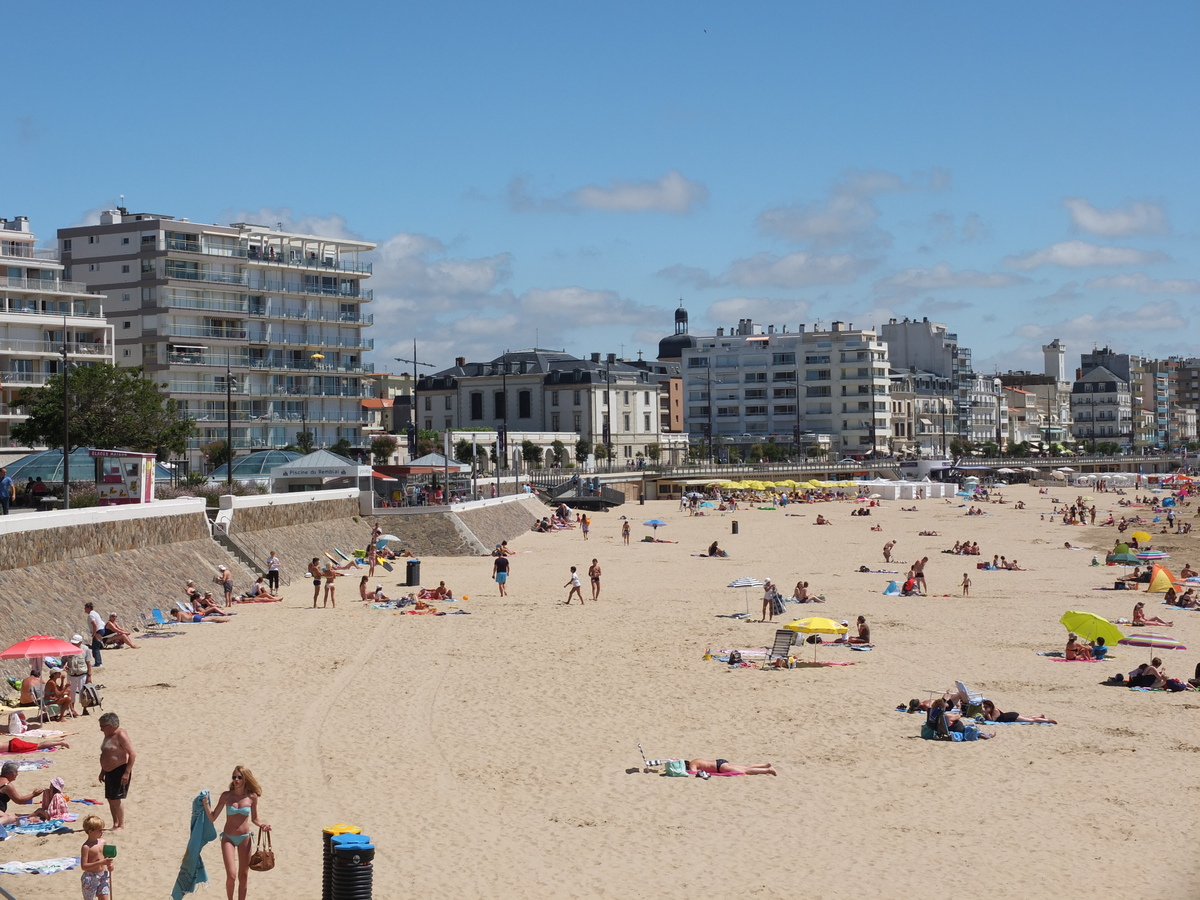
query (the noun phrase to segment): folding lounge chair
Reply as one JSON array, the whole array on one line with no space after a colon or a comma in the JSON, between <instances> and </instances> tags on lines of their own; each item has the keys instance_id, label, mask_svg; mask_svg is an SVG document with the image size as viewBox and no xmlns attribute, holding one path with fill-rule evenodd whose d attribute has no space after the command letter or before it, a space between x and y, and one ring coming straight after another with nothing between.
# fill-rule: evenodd
<instances>
[{"instance_id":1,"label":"folding lounge chair","mask_svg":"<svg viewBox=\"0 0 1200 900\"><path fill-rule=\"evenodd\" d=\"M787 659L796 637L796 632L786 629L780 629L775 632L774 645L769 649L764 663L764 667L771 665L774 660L778 658Z\"/></svg>"},{"instance_id":2,"label":"folding lounge chair","mask_svg":"<svg viewBox=\"0 0 1200 900\"><path fill-rule=\"evenodd\" d=\"M955 681L956 688L967 698L967 704L970 706L977 706L981 704L985 696L980 692L973 692L968 689L962 681Z\"/></svg>"},{"instance_id":3,"label":"folding lounge chair","mask_svg":"<svg viewBox=\"0 0 1200 900\"><path fill-rule=\"evenodd\" d=\"M61 707L57 704L53 704L46 701L44 686L40 685L32 687L32 693L38 705L39 711L39 717L43 725L51 721L53 717L59 716L62 711Z\"/></svg>"}]
</instances>

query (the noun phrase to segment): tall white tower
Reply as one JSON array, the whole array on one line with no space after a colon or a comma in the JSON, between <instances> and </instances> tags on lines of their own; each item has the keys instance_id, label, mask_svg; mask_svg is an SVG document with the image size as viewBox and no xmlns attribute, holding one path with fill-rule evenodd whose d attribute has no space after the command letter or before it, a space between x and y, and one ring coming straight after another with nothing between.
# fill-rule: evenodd
<instances>
[{"instance_id":1,"label":"tall white tower","mask_svg":"<svg viewBox=\"0 0 1200 900\"><path fill-rule=\"evenodd\" d=\"M1059 383L1067 382L1065 360L1067 347L1056 338L1050 343L1042 347L1044 355L1044 374L1051 376Z\"/></svg>"}]
</instances>

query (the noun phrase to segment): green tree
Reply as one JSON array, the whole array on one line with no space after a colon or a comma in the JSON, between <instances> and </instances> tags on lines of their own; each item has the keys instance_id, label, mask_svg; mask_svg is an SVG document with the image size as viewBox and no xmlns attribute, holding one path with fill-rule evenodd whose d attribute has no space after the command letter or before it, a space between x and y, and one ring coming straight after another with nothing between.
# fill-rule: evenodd
<instances>
[{"instance_id":1,"label":"green tree","mask_svg":"<svg viewBox=\"0 0 1200 900\"><path fill-rule=\"evenodd\" d=\"M313 452L315 445L315 434L311 431L303 431L296 434L296 447L301 453L306 454Z\"/></svg>"},{"instance_id":2,"label":"green tree","mask_svg":"<svg viewBox=\"0 0 1200 900\"><path fill-rule=\"evenodd\" d=\"M653 463L657 464L661 456L661 446L657 443L651 443L646 446L646 455Z\"/></svg>"},{"instance_id":3,"label":"green tree","mask_svg":"<svg viewBox=\"0 0 1200 900\"><path fill-rule=\"evenodd\" d=\"M370 453L375 464L387 464L391 457L396 452L398 445L397 439L389 435L379 435L372 439L370 446Z\"/></svg>"},{"instance_id":4,"label":"green tree","mask_svg":"<svg viewBox=\"0 0 1200 900\"><path fill-rule=\"evenodd\" d=\"M805 454L810 458L815 458L827 456L827 451L821 444L811 444Z\"/></svg>"},{"instance_id":5,"label":"green tree","mask_svg":"<svg viewBox=\"0 0 1200 900\"><path fill-rule=\"evenodd\" d=\"M329 447L330 452L346 458L350 458L354 451L352 446L348 440L343 437Z\"/></svg>"},{"instance_id":6,"label":"green tree","mask_svg":"<svg viewBox=\"0 0 1200 900\"><path fill-rule=\"evenodd\" d=\"M592 450L591 443L587 440L582 438L575 443L575 454L576 462L580 464L585 463Z\"/></svg>"},{"instance_id":7,"label":"green tree","mask_svg":"<svg viewBox=\"0 0 1200 900\"><path fill-rule=\"evenodd\" d=\"M214 468L218 467L228 462L229 458L229 448L227 442L220 440L203 445L201 449L210 465Z\"/></svg>"},{"instance_id":8,"label":"green tree","mask_svg":"<svg viewBox=\"0 0 1200 900\"><path fill-rule=\"evenodd\" d=\"M470 463L473 453L473 446L471 442L465 439L459 439L454 446L454 459L458 462L466 464Z\"/></svg>"},{"instance_id":9,"label":"green tree","mask_svg":"<svg viewBox=\"0 0 1200 900\"><path fill-rule=\"evenodd\" d=\"M527 439L522 441L521 448L521 453L523 461L531 468L540 468L544 453L543 448L531 441Z\"/></svg>"},{"instance_id":10,"label":"green tree","mask_svg":"<svg viewBox=\"0 0 1200 900\"><path fill-rule=\"evenodd\" d=\"M564 463L566 450L565 445L561 440L556 439L552 442L551 449L551 453L554 463L561 466Z\"/></svg>"},{"instance_id":11,"label":"green tree","mask_svg":"<svg viewBox=\"0 0 1200 900\"><path fill-rule=\"evenodd\" d=\"M102 449L126 449L142 452L156 452L163 458L169 453L181 454L186 450L188 437L196 430L193 421L180 412L176 401L167 396L163 387L144 376L142 368L124 368L102 363L72 367L66 379L70 443L74 447L84 446ZM19 392L16 404L29 418L12 426L12 437L25 445L63 446L63 374L54 373L43 388L24 388Z\"/></svg>"},{"instance_id":12,"label":"green tree","mask_svg":"<svg viewBox=\"0 0 1200 900\"><path fill-rule=\"evenodd\" d=\"M971 444L960 437L955 436L950 442L949 448L952 456L962 456L968 454L972 448Z\"/></svg>"},{"instance_id":13,"label":"green tree","mask_svg":"<svg viewBox=\"0 0 1200 900\"><path fill-rule=\"evenodd\" d=\"M598 443L594 446L593 450L596 460L605 460L609 458L609 452L607 446L602 443Z\"/></svg>"},{"instance_id":14,"label":"green tree","mask_svg":"<svg viewBox=\"0 0 1200 900\"><path fill-rule=\"evenodd\" d=\"M440 444L440 436L438 432L427 429L419 429L417 435L417 455L422 456L433 453Z\"/></svg>"}]
</instances>

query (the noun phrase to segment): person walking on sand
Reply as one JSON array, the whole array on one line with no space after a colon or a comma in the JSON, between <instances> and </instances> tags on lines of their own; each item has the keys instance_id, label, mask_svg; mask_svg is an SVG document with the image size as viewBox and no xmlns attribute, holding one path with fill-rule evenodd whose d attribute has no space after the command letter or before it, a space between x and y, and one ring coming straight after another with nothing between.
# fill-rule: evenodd
<instances>
[{"instance_id":1,"label":"person walking on sand","mask_svg":"<svg viewBox=\"0 0 1200 900\"><path fill-rule=\"evenodd\" d=\"M883 546L883 555L885 563L891 563L891 552L897 542L894 540L890 540Z\"/></svg>"},{"instance_id":2,"label":"person walking on sand","mask_svg":"<svg viewBox=\"0 0 1200 900\"><path fill-rule=\"evenodd\" d=\"M968 597L971 584L969 574L964 572L963 575L963 579L960 585L962 588L962 597Z\"/></svg>"},{"instance_id":3,"label":"person walking on sand","mask_svg":"<svg viewBox=\"0 0 1200 900\"><path fill-rule=\"evenodd\" d=\"M116 713L104 713L99 720L99 726L104 736L101 745L99 782L105 785L105 797L108 801L113 821L113 831L123 831L125 822L123 804L127 797L130 780L136 757L128 733L120 727L119 718Z\"/></svg>"},{"instance_id":4,"label":"person walking on sand","mask_svg":"<svg viewBox=\"0 0 1200 900\"><path fill-rule=\"evenodd\" d=\"M340 574L331 563L326 563L321 570L321 574L324 580L324 591L322 608L326 608L331 604L336 609L335 586L335 580Z\"/></svg>"},{"instance_id":5,"label":"person walking on sand","mask_svg":"<svg viewBox=\"0 0 1200 900\"><path fill-rule=\"evenodd\" d=\"M585 541L588 539L590 528L590 521L587 514L580 515L580 521L579 519L582 536Z\"/></svg>"},{"instance_id":6,"label":"person walking on sand","mask_svg":"<svg viewBox=\"0 0 1200 900\"><path fill-rule=\"evenodd\" d=\"M507 555L501 555L494 558L492 577L497 582L499 589L499 593L501 597L507 596L506 584L509 572L510 565L510 561Z\"/></svg>"},{"instance_id":7,"label":"person walking on sand","mask_svg":"<svg viewBox=\"0 0 1200 900\"><path fill-rule=\"evenodd\" d=\"M317 602L320 597L322 581L322 570L317 557L313 557L307 569L307 573L313 580L314 589L313 608L317 608Z\"/></svg>"},{"instance_id":8,"label":"person walking on sand","mask_svg":"<svg viewBox=\"0 0 1200 900\"><path fill-rule=\"evenodd\" d=\"M203 798L205 810L210 822L214 822L223 812L226 816L225 825L219 837L226 874L226 890L228 900L233 900L236 884L239 900L245 900L247 893L247 881L251 858L251 830L253 826L268 834L272 827L259 819L258 803L262 795L262 789L250 770L240 765L234 767L229 788L220 795L215 806L211 805L207 791Z\"/></svg>"},{"instance_id":9,"label":"person walking on sand","mask_svg":"<svg viewBox=\"0 0 1200 900\"><path fill-rule=\"evenodd\" d=\"M601 567L598 562L594 557L588 573L591 583L593 601L598 600L601 587Z\"/></svg>"},{"instance_id":10,"label":"person walking on sand","mask_svg":"<svg viewBox=\"0 0 1200 900\"><path fill-rule=\"evenodd\" d=\"M631 529L629 521L627 519L622 526L621 533L624 545L628 546L630 543Z\"/></svg>"},{"instance_id":11,"label":"person walking on sand","mask_svg":"<svg viewBox=\"0 0 1200 900\"><path fill-rule=\"evenodd\" d=\"M564 584L564 587L571 587L566 601L566 605L570 605L572 597L578 596L582 606L584 601L581 590L581 583L575 566L570 566L570 576L568 582Z\"/></svg>"},{"instance_id":12,"label":"person walking on sand","mask_svg":"<svg viewBox=\"0 0 1200 900\"><path fill-rule=\"evenodd\" d=\"M271 550L266 561L268 570L267 575L269 589L273 594L277 594L279 590L279 583L280 561L274 550Z\"/></svg>"}]
</instances>

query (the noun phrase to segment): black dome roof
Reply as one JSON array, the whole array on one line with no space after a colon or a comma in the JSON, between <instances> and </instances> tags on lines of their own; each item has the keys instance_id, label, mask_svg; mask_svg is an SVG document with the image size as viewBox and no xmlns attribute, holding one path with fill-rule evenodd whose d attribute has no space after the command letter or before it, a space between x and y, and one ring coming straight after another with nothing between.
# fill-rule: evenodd
<instances>
[{"instance_id":1,"label":"black dome roof","mask_svg":"<svg viewBox=\"0 0 1200 900\"><path fill-rule=\"evenodd\" d=\"M696 348L697 344L696 338L686 333L676 333L660 339L657 358L661 360L680 360L684 349Z\"/></svg>"}]
</instances>

